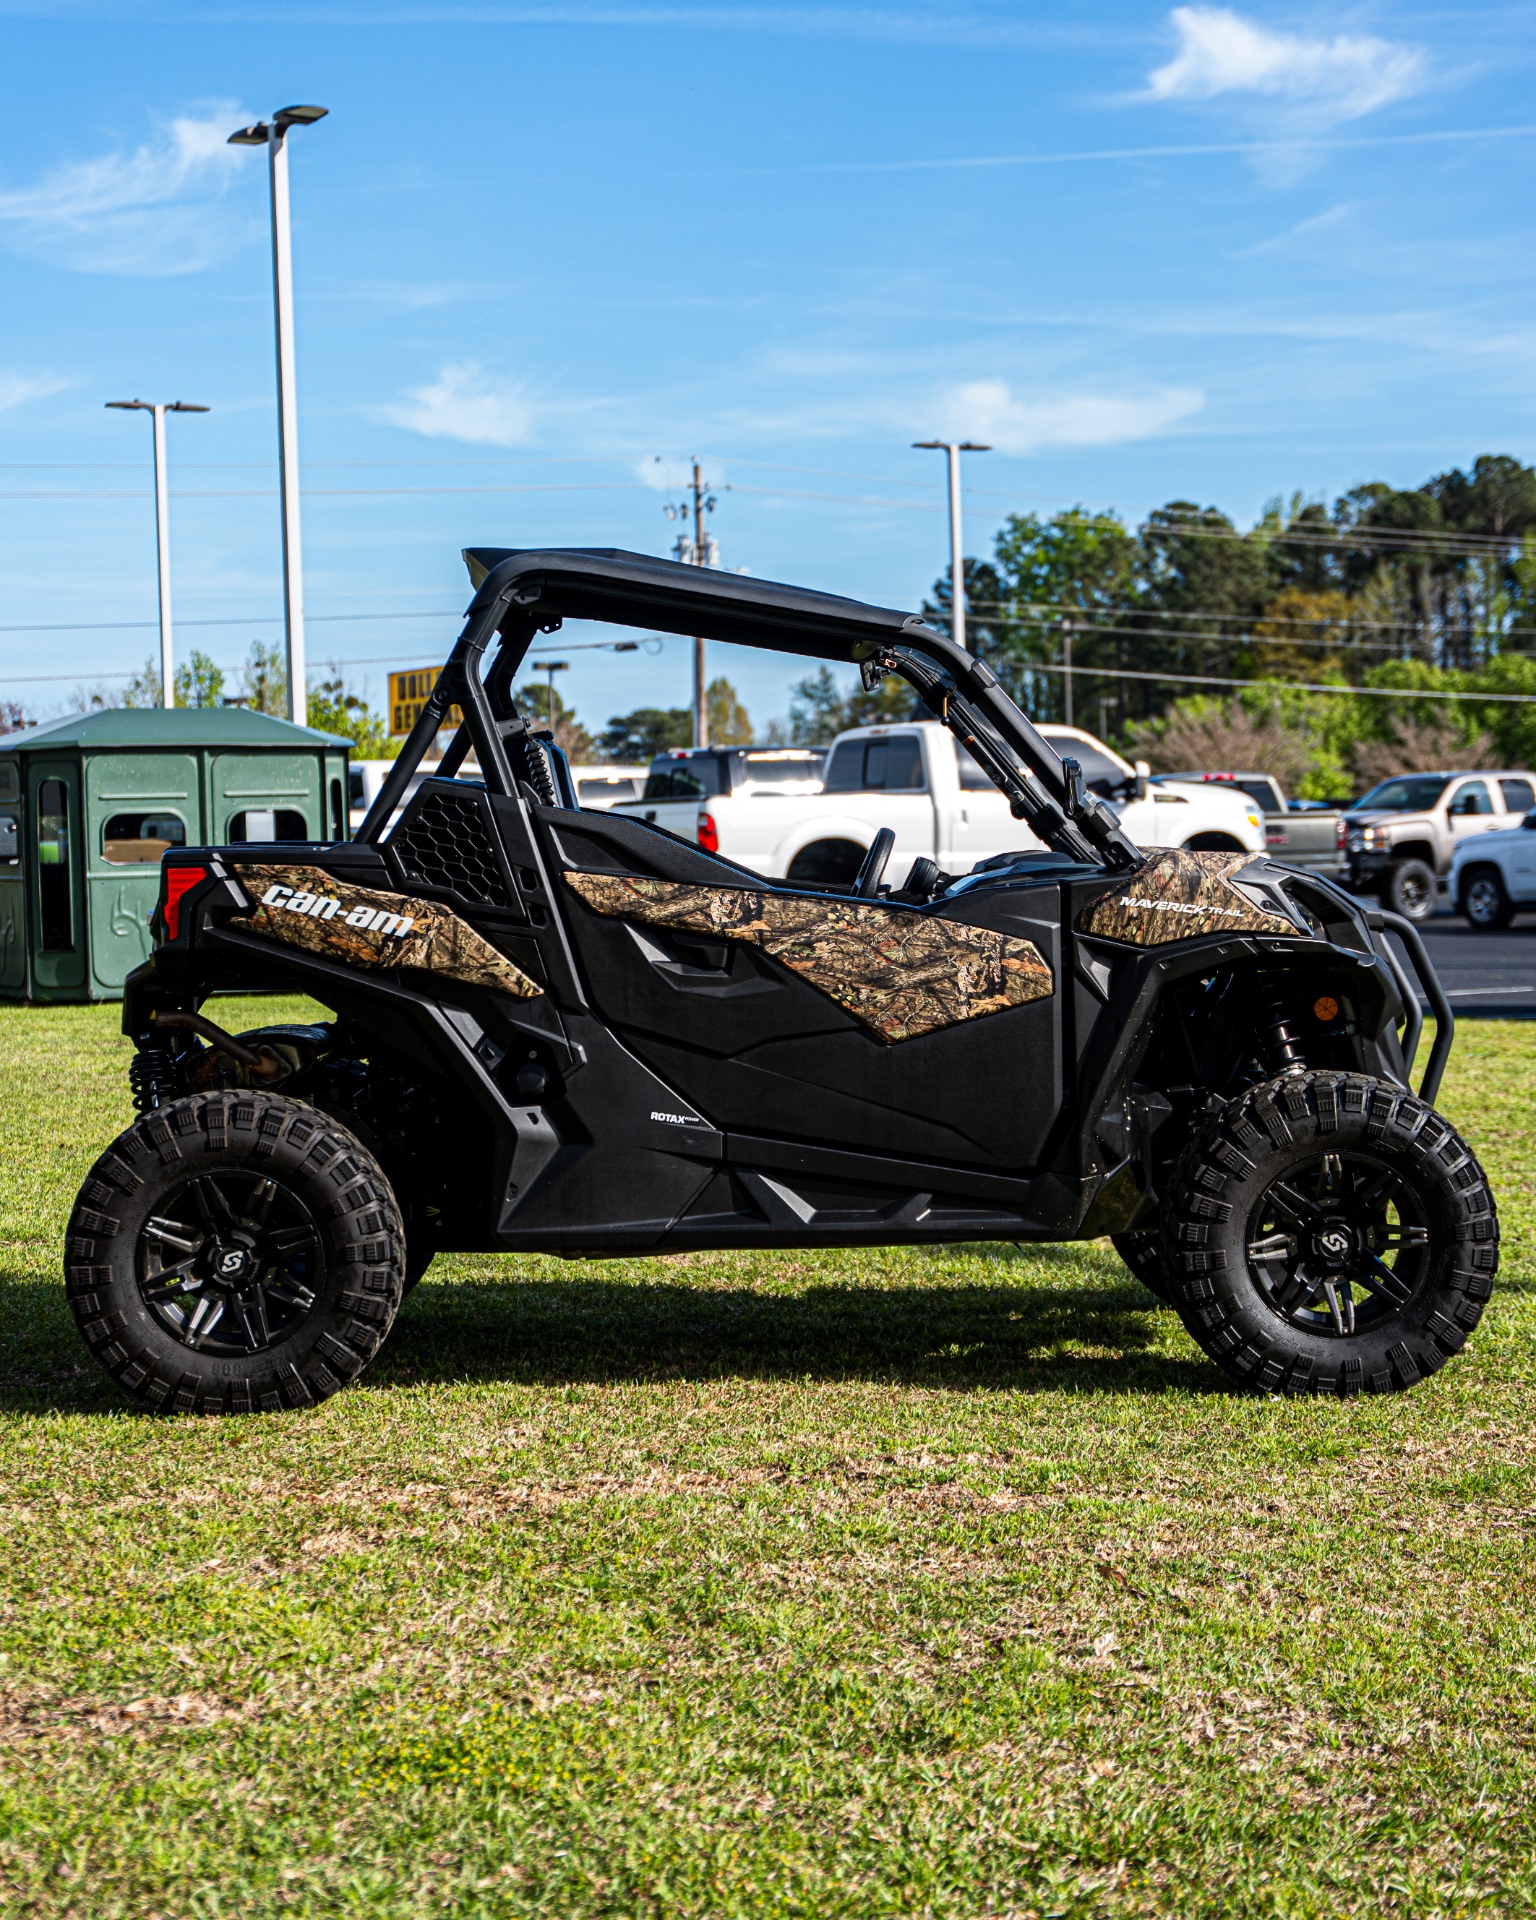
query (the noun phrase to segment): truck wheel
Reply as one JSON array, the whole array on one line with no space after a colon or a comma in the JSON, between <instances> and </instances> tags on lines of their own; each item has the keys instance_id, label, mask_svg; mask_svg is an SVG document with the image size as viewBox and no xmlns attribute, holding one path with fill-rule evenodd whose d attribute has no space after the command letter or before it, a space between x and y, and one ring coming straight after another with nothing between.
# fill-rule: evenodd
<instances>
[{"instance_id":1,"label":"truck wheel","mask_svg":"<svg viewBox=\"0 0 1536 1920\"><path fill-rule=\"evenodd\" d=\"M1509 926L1515 915L1515 908L1508 895L1501 876L1496 868L1484 865L1472 869L1462 877L1458 902L1459 911L1470 924L1482 930L1501 930Z\"/></svg>"},{"instance_id":2,"label":"truck wheel","mask_svg":"<svg viewBox=\"0 0 1536 1920\"><path fill-rule=\"evenodd\" d=\"M352 1380L372 1357L396 1316L404 1281L405 1236L395 1196L374 1158L342 1124L295 1100L261 1092L200 1094L170 1103L139 1119L102 1154L83 1185L68 1228L64 1266L69 1302L86 1341L106 1369L142 1403L163 1411L246 1412L314 1404Z\"/></svg>"},{"instance_id":3,"label":"truck wheel","mask_svg":"<svg viewBox=\"0 0 1536 1920\"><path fill-rule=\"evenodd\" d=\"M1416 921L1426 919L1433 909L1436 893L1436 877L1427 862L1410 857L1394 861L1382 881L1381 896L1386 909Z\"/></svg>"},{"instance_id":4,"label":"truck wheel","mask_svg":"<svg viewBox=\"0 0 1536 1920\"><path fill-rule=\"evenodd\" d=\"M1139 1229L1109 1236L1116 1252L1133 1275L1138 1280L1163 1303L1171 1303L1171 1279L1167 1268L1165 1239L1162 1230L1158 1229Z\"/></svg>"},{"instance_id":5,"label":"truck wheel","mask_svg":"<svg viewBox=\"0 0 1536 1920\"><path fill-rule=\"evenodd\" d=\"M789 863L786 880L825 886L849 887L857 876L869 849L845 839L832 839L815 842L800 850Z\"/></svg>"},{"instance_id":6,"label":"truck wheel","mask_svg":"<svg viewBox=\"0 0 1536 1920\"><path fill-rule=\"evenodd\" d=\"M1479 1164L1455 1130L1428 1105L1394 1086L1360 1075L1313 1071L1269 1080L1237 1097L1184 1154L1167 1201L1173 1301L1186 1327L1207 1354L1236 1379L1269 1392L1345 1395L1405 1390L1457 1352L1481 1316L1498 1267L1498 1226L1494 1202Z\"/></svg>"}]
</instances>

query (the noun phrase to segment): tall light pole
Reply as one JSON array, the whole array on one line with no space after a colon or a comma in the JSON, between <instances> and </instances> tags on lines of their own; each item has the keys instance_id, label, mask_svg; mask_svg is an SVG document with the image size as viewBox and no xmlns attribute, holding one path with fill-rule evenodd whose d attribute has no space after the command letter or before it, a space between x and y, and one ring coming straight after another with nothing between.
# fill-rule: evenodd
<instances>
[{"instance_id":1,"label":"tall light pole","mask_svg":"<svg viewBox=\"0 0 1536 1920\"><path fill-rule=\"evenodd\" d=\"M266 145L269 158L277 375L286 660L290 719L301 726L307 720L307 688L303 607L290 222L286 134L290 126L311 124L327 116L327 108L298 104L277 111L270 122L260 122L229 135L229 144Z\"/></svg>"},{"instance_id":2,"label":"tall light pole","mask_svg":"<svg viewBox=\"0 0 1536 1920\"><path fill-rule=\"evenodd\" d=\"M167 412L206 413L209 407L192 403L149 403L136 399L129 401L104 403L110 409L148 411L152 416L155 488L162 693L162 706L169 709L175 705L168 518L168 485L164 420Z\"/></svg>"},{"instance_id":3,"label":"tall light pole","mask_svg":"<svg viewBox=\"0 0 1536 1920\"><path fill-rule=\"evenodd\" d=\"M532 661L533 671L545 673L548 677L548 718L547 723L552 736L556 725L556 701L554 675L558 672L568 670L569 662L564 660Z\"/></svg>"},{"instance_id":4,"label":"tall light pole","mask_svg":"<svg viewBox=\"0 0 1536 1920\"><path fill-rule=\"evenodd\" d=\"M945 450L947 455L948 491L951 555L952 637L961 648L966 646L966 603L963 569L963 544L960 453L967 451L989 451L991 446L981 443L928 440L912 444L915 448Z\"/></svg>"}]
</instances>

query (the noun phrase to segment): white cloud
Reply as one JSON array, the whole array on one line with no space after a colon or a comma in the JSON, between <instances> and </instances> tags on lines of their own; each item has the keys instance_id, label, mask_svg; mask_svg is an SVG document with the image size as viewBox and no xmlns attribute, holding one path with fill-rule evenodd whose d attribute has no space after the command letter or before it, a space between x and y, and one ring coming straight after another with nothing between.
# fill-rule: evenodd
<instances>
[{"instance_id":1,"label":"white cloud","mask_svg":"<svg viewBox=\"0 0 1536 1920\"><path fill-rule=\"evenodd\" d=\"M1306 108L1311 121L1330 123L1355 118L1418 91L1425 81L1426 63L1421 50L1370 36L1342 34L1328 40L1275 31L1226 8L1203 6L1175 7L1170 17L1179 42L1173 59L1149 75L1147 95L1157 101L1208 100L1231 94L1259 95Z\"/></svg>"},{"instance_id":2,"label":"white cloud","mask_svg":"<svg viewBox=\"0 0 1536 1920\"><path fill-rule=\"evenodd\" d=\"M1162 388L1138 397L1080 394L1038 399L1017 398L1008 382L996 378L967 382L948 391L938 409L946 434L983 441L1008 454L1025 455L1049 446L1105 446L1154 437L1167 431L1201 410L1205 396L1191 388Z\"/></svg>"},{"instance_id":3,"label":"white cloud","mask_svg":"<svg viewBox=\"0 0 1536 1920\"><path fill-rule=\"evenodd\" d=\"M198 271L228 254L259 223L218 218L213 207L248 158L247 150L227 146L227 134L250 118L234 105L217 104L199 118L184 116L171 120L159 138L134 150L59 166L33 186L0 191L0 227L17 250L76 271L155 276Z\"/></svg>"},{"instance_id":4,"label":"white cloud","mask_svg":"<svg viewBox=\"0 0 1536 1920\"><path fill-rule=\"evenodd\" d=\"M434 383L411 390L405 400L376 409L379 417L393 424L428 437L499 446L524 445L532 436L532 409L520 387L489 378L477 362L468 360L444 365Z\"/></svg>"},{"instance_id":5,"label":"white cloud","mask_svg":"<svg viewBox=\"0 0 1536 1920\"><path fill-rule=\"evenodd\" d=\"M50 375L26 376L10 371L0 370L0 413L37 399L48 397L65 389L71 383L66 379Z\"/></svg>"}]
</instances>

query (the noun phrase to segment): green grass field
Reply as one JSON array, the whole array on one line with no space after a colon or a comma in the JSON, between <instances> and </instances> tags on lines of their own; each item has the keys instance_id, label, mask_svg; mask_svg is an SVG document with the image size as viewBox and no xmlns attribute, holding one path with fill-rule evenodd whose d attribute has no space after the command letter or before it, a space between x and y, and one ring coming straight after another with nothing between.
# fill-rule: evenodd
<instances>
[{"instance_id":1,"label":"green grass field","mask_svg":"<svg viewBox=\"0 0 1536 1920\"><path fill-rule=\"evenodd\" d=\"M129 1113L116 1008L0 1011L5 1113L0 1139L0 1911L47 1916L865 1916L1499 1914L1536 1909L1530 1829L1536 1664L1532 1179L1536 1024L1466 1025L1442 1101L1485 1159L1504 1213L1503 1283L1466 1354L1408 1397L1349 1404L1277 1403L1235 1393L1101 1245L567 1263L464 1256L437 1262L365 1382L314 1412L205 1423L141 1417L87 1359L62 1300L59 1246L77 1182Z\"/></svg>"}]
</instances>

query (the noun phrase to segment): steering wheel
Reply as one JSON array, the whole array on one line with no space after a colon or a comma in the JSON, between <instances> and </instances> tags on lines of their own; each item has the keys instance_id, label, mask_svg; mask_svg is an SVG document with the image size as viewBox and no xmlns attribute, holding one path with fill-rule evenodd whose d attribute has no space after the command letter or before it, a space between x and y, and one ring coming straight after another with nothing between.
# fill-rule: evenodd
<instances>
[{"instance_id":1,"label":"steering wheel","mask_svg":"<svg viewBox=\"0 0 1536 1920\"><path fill-rule=\"evenodd\" d=\"M853 895L860 897L872 897L876 894L885 869L895 844L895 834L890 828L880 828L855 877L852 888Z\"/></svg>"}]
</instances>

